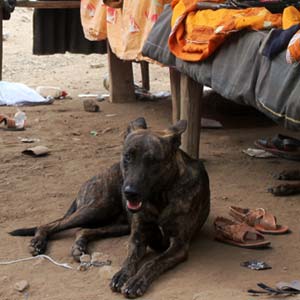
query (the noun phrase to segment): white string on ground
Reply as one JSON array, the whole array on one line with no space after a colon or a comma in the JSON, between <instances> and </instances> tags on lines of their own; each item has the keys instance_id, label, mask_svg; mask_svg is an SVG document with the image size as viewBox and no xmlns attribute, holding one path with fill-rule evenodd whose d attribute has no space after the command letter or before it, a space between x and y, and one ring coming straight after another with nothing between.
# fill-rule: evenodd
<instances>
[{"instance_id":1,"label":"white string on ground","mask_svg":"<svg viewBox=\"0 0 300 300\"><path fill-rule=\"evenodd\" d=\"M0 261L0 265L8 265L20 262L27 261L39 258L47 259L48 260L54 264L61 267L69 269L74 269L71 266L66 263L59 263L55 261L55 260L48 256L43 254L35 256L34 256L10 261Z\"/></svg>"}]
</instances>

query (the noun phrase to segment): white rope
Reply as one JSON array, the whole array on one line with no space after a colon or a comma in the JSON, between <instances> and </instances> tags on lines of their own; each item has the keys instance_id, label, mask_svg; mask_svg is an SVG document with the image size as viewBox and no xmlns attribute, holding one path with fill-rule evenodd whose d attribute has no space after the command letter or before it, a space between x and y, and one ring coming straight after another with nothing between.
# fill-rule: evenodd
<instances>
[{"instance_id":1,"label":"white rope","mask_svg":"<svg viewBox=\"0 0 300 300\"><path fill-rule=\"evenodd\" d=\"M20 262L27 261L39 258L47 259L48 260L54 264L61 267L69 269L74 269L71 266L66 263L59 263L54 260L50 257L46 255L42 254L40 255L34 256L10 261L0 261L0 265L8 265Z\"/></svg>"}]
</instances>

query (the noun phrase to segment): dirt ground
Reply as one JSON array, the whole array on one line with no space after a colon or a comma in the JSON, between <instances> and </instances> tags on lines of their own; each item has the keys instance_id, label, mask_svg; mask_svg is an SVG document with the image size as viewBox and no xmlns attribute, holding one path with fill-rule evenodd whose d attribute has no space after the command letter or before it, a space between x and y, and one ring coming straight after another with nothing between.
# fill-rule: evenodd
<instances>
[{"instance_id":1,"label":"dirt ground","mask_svg":"<svg viewBox=\"0 0 300 300\"><path fill-rule=\"evenodd\" d=\"M14 13L11 20L4 22L4 31L10 35L4 43L4 80L24 83L32 87L43 85L60 86L72 96L72 100L57 100L50 106L22 107L28 117L27 130L20 132L0 131L0 159L1 163L0 184L0 262L28 257L27 244L31 238L18 238L9 236L7 232L13 229L45 223L61 216L69 206L84 181L119 159L123 131L130 120L143 115L152 128L163 128L171 123L171 101L143 102L124 104L101 103L101 113L85 113L78 93L105 93L102 82L107 70L106 56L92 55L87 56L70 54L38 57L31 54L32 40L31 10L18 8ZM261 282L274 286L276 282L298 279L300 266L299 217L300 204L298 196L277 198L266 192L268 187L278 182L271 175L284 169L299 167L299 163L280 159L254 159L243 154L242 150L252 146L254 140L281 132L300 137L295 133L284 130L257 116L229 117L230 122L226 122L226 116L222 116L225 125L223 129L215 130L203 129L201 137L201 157L205 162L210 178L212 209L207 223L192 244L188 261L162 276L154 283L142 299L153 300L198 299L255 299L247 294L247 289L256 287L256 283ZM93 268L85 272L76 271L77 265L69 255L74 235L70 232L50 242L47 253L57 261L70 263L74 270L67 270L56 266L47 261L29 261L0 267L0 300L26 299L35 300L70 300L123 299L121 295L113 294L108 287L110 276L102 272L100 268ZM263 207L274 213L280 223L290 226L292 234L266 237L272 242L272 248L267 250L246 250L214 241L213 219L220 215L227 216L229 205L245 207ZM126 255L127 237L97 241L91 244L90 251L102 251L111 258L113 271L117 271ZM40 138L39 144L49 147L51 151L48 157L34 158L20 154L28 146L21 143L19 137ZM151 86L153 91L169 90L167 69L151 65ZM252 259L264 260L272 266L271 270L257 272L241 267L239 263ZM22 294L14 290L14 283L24 279L30 283L28 294ZM1 112L13 115L17 109L13 107L1 107ZM91 68L94 63L103 64L101 68ZM99 133L95 137L89 133L93 130Z\"/></svg>"}]
</instances>

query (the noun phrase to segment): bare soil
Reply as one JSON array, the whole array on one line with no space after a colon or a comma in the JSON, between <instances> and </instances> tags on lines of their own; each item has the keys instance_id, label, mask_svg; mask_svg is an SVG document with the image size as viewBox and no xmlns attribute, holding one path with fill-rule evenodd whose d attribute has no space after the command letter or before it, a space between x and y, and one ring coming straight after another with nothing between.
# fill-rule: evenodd
<instances>
[{"instance_id":1,"label":"bare soil","mask_svg":"<svg viewBox=\"0 0 300 300\"><path fill-rule=\"evenodd\" d=\"M32 39L32 10L18 8L13 14L11 20L4 22L4 31L10 35L4 43L4 80L24 83L29 86L52 85L62 87L72 96L71 100L58 100L49 106L22 107L28 117L27 130L17 132L0 130L0 160L1 164L0 183L0 261L12 260L29 256L27 246L30 238L18 238L9 236L7 232L16 228L41 224L62 216L72 201L83 182L119 159L122 141L122 134L129 121L143 115L152 128L165 128L171 123L171 102L166 100L154 102L139 102L123 104L100 103L101 113L86 113L77 94L86 93L105 93L102 83L103 77L107 72L107 55L71 55L35 56L31 55ZM201 137L201 157L205 162L210 178L212 209L207 223L192 243L188 261L160 277L142 299L154 300L201 299L255 299L247 295L247 289L256 287L256 283L263 282L274 286L276 282L299 279L300 262L299 221L300 202L299 196L276 198L267 192L267 187L278 183L271 175L284 169L299 168L299 163L276 158L272 159L254 159L243 154L241 150L251 147L257 138L271 136L280 132L295 136L299 135L276 126L259 116L219 116L225 128L217 130L203 129ZM85 272L76 271L78 264L71 259L70 254L74 231L60 236L49 243L48 254L58 261L68 263L75 269L67 270L56 266L47 261L28 261L0 267L0 300L26 299L35 300L123 299L123 295L113 294L109 288L109 275L103 275L100 268L92 268ZM279 223L290 226L292 234L266 237L272 242L272 248L267 250L246 250L214 241L213 219L218 215L228 216L229 205L245 207L264 207L276 215ZM117 271L126 255L127 237L97 241L91 244L90 251L102 251L111 258L113 270ZM21 143L19 137L40 138L39 144L49 147L51 154L45 157L34 158L20 154L28 145ZM168 69L151 65L151 83L152 91L169 90ZM252 259L264 260L272 266L271 270L257 272L241 267L239 263ZM30 284L27 296L14 290L14 283L24 279ZM12 115L16 112L16 107L1 107L1 112ZM102 64L100 68L91 68L96 63ZM139 82L138 67L135 68L136 77ZM91 135L90 131L98 131L96 136Z\"/></svg>"}]
</instances>

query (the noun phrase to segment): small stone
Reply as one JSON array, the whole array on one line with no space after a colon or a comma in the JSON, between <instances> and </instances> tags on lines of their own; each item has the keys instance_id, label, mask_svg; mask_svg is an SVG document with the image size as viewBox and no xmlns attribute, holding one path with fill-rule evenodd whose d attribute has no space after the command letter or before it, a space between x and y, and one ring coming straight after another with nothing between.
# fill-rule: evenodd
<instances>
[{"instance_id":1,"label":"small stone","mask_svg":"<svg viewBox=\"0 0 300 300\"><path fill-rule=\"evenodd\" d=\"M29 284L26 280L22 280L20 281L14 284L16 285L14 286L17 291L22 292L28 288L29 286Z\"/></svg>"},{"instance_id":2,"label":"small stone","mask_svg":"<svg viewBox=\"0 0 300 300\"><path fill-rule=\"evenodd\" d=\"M87 254L82 254L80 257L80 262L84 264L84 263L87 264L91 262L91 256Z\"/></svg>"},{"instance_id":3,"label":"small stone","mask_svg":"<svg viewBox=\"0 0 300 300\"><path fill-rule=\"evenodd\" d=\"M95 100L91 99L87 99L83 101L84 109L85 111L90 112L98 112L100 111L100 107Z\"/></svg>"}]
</instances>

